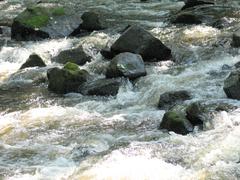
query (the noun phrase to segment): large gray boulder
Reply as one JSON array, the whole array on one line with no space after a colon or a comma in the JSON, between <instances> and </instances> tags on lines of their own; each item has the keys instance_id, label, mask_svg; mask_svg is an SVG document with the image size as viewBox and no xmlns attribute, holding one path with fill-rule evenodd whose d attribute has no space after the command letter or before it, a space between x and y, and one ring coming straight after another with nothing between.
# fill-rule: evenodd
<instances>
[{"instance_id":1,"label":"large gray boulder","mask_svg":"<svg viewBox=\"0 0 240 180\"><path fill-rule=\"evenodd\" d=\"M37 54L33 54L29 56L29 57L23 65L22 63L22 67L21 65L20 69L23 69L31 67L45 67L46 65L42 59Z\"/></svg>"},{"instance_id":2,"label":"large gray boulder","mask_svg":"<svg viewBox=\"0 0 240 180\"><path fill-rule=\"evenodd\" d=\"M106 96L113 96L117 94L120 86L122 85L123 80L119 78L115 79L100 79L93 81L89 82L85 82L85 83L79 86L79 92L84 95L89 95Z\"/></svg>"},{"instance_id":3,"label":"large gray boulder","mask_svg":"<svg viewBox=\"0 0 240 180\"><path fill-rule=\"evenodd\" d=\"M182 103L183 101L191 99L191 96L189 92L184 90L179 90L181 91L174 91L166 92L160 95L160 97L158 107L161 108L166 109L170 108L175 105L179 103Z\"/></svg>"},{"instance_id":4,"label":"large gray boulder","mask_svg":"<svg viewBox=\"0 0 240 180\"><path fill-rule=\"evenodd\" d=\"M144 61L150 61L148 62L167 60L171 58L171 50L163 44L160 40L156 38L147 31L142 28L138 26L132 26L126 30L115 42L111 47L111 51L116 54L122 53L125 52L129 52L141 55Z\"/></svg>"},{"instance_id":5,"label":"large gray boulder","mask_svg":"<svg viewBox=\"0 0 240 180\"><path fill-rule=\"evenodd\" d=\"M127 52L125 53L121 53L113 58L110 63L109 67L107 69L106 76L107 78L122 77L126 77L130 79L135 79L142 76L145 76L146 74L145 66L142 57L139 55Z\"/></svg>"},{"instance_id":6,"label":"large gray boulder","mask_svg":"<svg viewBox=\"0 0 240 180\"><path fill-rule=\"evenodd\" d=\"M81 19L79 15L75 14L71 11L66 9L65 7L55 6L49 6L47 7L40 4L30 8L28 8L18 15L13 21L11 32L11 37L16 40L23 41L33 41L40 40L48 38L59 38L68 36L80 25Z\"/></svg>"},{"instance_id":7,"label":"large gray boulder","mask_svg":"<svg viewBox=\"0 0 240 180\"><path fill-rule=\"evenodd\" d=\"M175 111L169 111L165 113L163 118L160 124L159 129L167 129L165 130L176 132L174 133L185 135L193 131L193 127L192 125L187 118L186 118L184 113Z\"/></svg>"},{"instance_id":8,"label":"large gray boulder","mask_svg":"<svg viewBox=\"0 0 240 180\"><path fill-rule=\"evenodd\" d=\"M229 76L228 76L224 82L224 88L223 88L228 98L240 100L240 70L236 70L236 71L231 72Z\"/></svg>"},{"instance_id":9,"label":"large gray boulder","mask_svg":"<svg viewBox=\"0 0 240 180\"><path fill-rule=\"evenodd\" d=\"M58 63L65 64L68 62L74 63L79 65L83 65L87 62L89 62L91 61L91 57L85 53L85 52L82 47L83 46L79 46L79 47L73 49L65 50L61 52L55 57L52 60Z\"/></svg>"},{"instance_id":10,"label":"large gray boulder","mask_svg":"<svg viewBox=\"0 0 240 180\"><path fill-rule=\"evenodd\" d=\"M73 92L78 92L78 87L82 84L87 81L89 77L89 73L87 71L79 69L78 65L72 63L68 63L61 69L56 67L56 68L49 69L47 73L48 81L49 81L48 88L49 90L59 94L63 94Z\"/></svg>"}]
</instances>

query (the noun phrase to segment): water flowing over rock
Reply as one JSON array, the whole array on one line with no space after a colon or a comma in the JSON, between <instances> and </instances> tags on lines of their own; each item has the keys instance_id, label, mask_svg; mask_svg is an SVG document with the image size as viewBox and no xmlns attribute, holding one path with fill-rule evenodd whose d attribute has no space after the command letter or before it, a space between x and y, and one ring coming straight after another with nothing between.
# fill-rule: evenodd
<instances>
[{"instance_id":1,"label":"water flowing over rock","mask_svg":"<svg viewBox=\"0 0 240 180\"><path fill-rule=\"evenodd\" d=\"M235 99L236 99L240 100L240 71L238 70L231 72L229 76L228 76L224 82L224 88L223 88L228 98Z\"/></svg>"},{"instance_id":2,"label":"water flowing over rock","mask_svg":"<svg viewBox=\"0 0 240 180\"><path fill-rule=\"evenodd\" d=\"M49 83L48 85L48 89L56 93L63 94L71 92L78 92L78 87L85 82L86 82L89 76L88 72L84 70L80 70L78 66L78 65L72 63L68 63L61 69L56 67L48 70L47 75Z\"/></svg>"},{"instance_id":3,"label":"water flowing over rock","mask_svg":"<svg viewBox=\"0 0 240 180\"><path fill-rule=\"evenodd\" d=\"M133 26L129 28L116 40L116 41L111 47L111 51L117 54L125 52L129 52L141 55L144 61L150 61L148 62L157 61L169 60L171 57L171 50L163 44L160 40L156 38L147 31L142 28L138 26Z\"/></svg>"},{"instance_id":4,"label":"water flowing over rock","mask_svg":"<svg viewBox=\"0 0 240 180\"><path fill-rule=\"evenodd\" d=\"M170 108L175 105L179 103L182 103L183 101L191 99L191 96L189 92L184 90L180 90L182 91L174 91L166 92L160 95L159 103L158 106L159 108L163 108L165 109Z\"/></svg>"},{"instance_id":5,"label":"water flowing over rock","mask_svg":"<svg viewBox=\"0 0 240 180\"><path fill-rule=\"evenodd\" d=\"M42 59L37 54L33 54L31 55L30 55L28 59L26 61L20 68L20 69L24 69L30 67L37 67L35 66L40 67L45 67L46 65Z\"/></svg>"},{"instance_id":6,"label":"water flowing over rock","mask_svg":"<svg viewBox=\"0 0 240 180\"><path fill-rule=\"evenodd\" d=\"M182 112L181 112L170 111L165 113L161 123L159 127L159 129L167 129L168 131L172 131L178 134L186 135L187 134L193 131L193 127L192 125Z\"/></svg>"},{"instance_id":7,"label":"water flowing over rock","mask_svg":"<svg viewBox=\"0 0 240 180\"><path fill-rule=\"evenodd\" d=\"M20 41L33 41L40 40L48 38L58 38L65 37L71 34L72 31L78 27L81 21L79 16L74 14L68 13L71 12L62 7L43 7L39 5L34 7L28 8L17 16L14 20L12 26L11 38Z\"/></svg>"},{"instance_id":8,"label":"water flowing over rock","mask_svg":"<svg viewBox=\"0 0 240 180\"><path fill-rule=\"evenodd\" d=\"M118 78L119 79L99 79L94 81L86 82L79 86L79 90L78 91L84 95L89 95L106 96L113 96L117 95L119 88L122 84L123 80Z\"/></svg>"},{"instance_id":9,"label":"water flowing over rock","mask_svg":"<svg viewBox=\"0 0 240 180\"><path fill-rule=\"evenodd\" d=\"M146 72L143 60L141 56L136 54L125 52L127 53L121 53L113 58L110 63L109 67L107 69L106 76L107 78L122 77L120 76L126 77L130 79L135 79L139 77L147 75L146 74Z\"/></svg>"},{"instance_id":10,"label":"water flowing over rock","mask_svg":"<svg viewBox=\"0 0 240 180\"><path fill-rule=\"evenodd\" d=\"M82 46L80 46L78 47L73 49L65 50L61 52L55 57L52 60L58 63L65 64L68 62L74 63L80 65L84 65L86 63L91 61L91 57L88 55L87 55Z\"/></svg>"}]
</instances>

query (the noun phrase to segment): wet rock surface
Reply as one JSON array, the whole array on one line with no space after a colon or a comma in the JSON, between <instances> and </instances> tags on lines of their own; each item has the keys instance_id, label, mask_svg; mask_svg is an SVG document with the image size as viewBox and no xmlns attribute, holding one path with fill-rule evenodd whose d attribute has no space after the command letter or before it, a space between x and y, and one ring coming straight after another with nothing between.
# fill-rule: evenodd
<instances>
[{"instance_id":1,"label":"wet rock surface","mask_svg":"<svg viewBox=\"0 0 240 180\"><path fill-rule=\"evenodd\" d=\"M85 82L86 82L89 76L88 72L84 70L80 70L78 66L78 65L71 63L67 63L62 69L55 67L57 68L52 68L48 70L47 75L49 83L48 84L48 89L53 92L57 93L62 94L73 92L78 92L78 87Z\"/></svg>"},{"instance_id":2,"label":"wet rock surface","mask_svg":"<svg viewBox=\"0 0 240 180\"><path fill-rule=\"evenodd\" d=\"M91 61L91 57L85 52L82 46L79 46L79 47L67 50L61 51L57 56L52 59L53 61L58 63L65 64L68 62L74 63L80 65L84 65L86 63Z\"/></svg>"},{"instance_id":3,"label":"wet rock surface","mask_svg":"<svg viewBox=\"0 0 240 180\"><path fill-rule=\"evenodd\" d=\"M130 79L135 79L142 76L145 76L146 74L145 66L143 60L141 56L136 54L125 52L127 53L121 53L113 58L110 63L110 64L107 69L106 76L107 78L122 77L120 76L126 77Z\"/></svg>"},{"instance_id":4,"label":"wet rock surface","mask_svg":"<svg viewBox=\"0 0 240 180\"><path fill-rule=\"evenodd\" d=\"M229 76L225 79L224 84L224 88L223 88L228 98L235 99L236 99L240 100L240 71L238 70L231 72Z\"/></svg>"},{"instance_id":5,"label":"wet rock surface","mask_svg":"<svg viewBox=\"0 0 240 180\"><path fill-rule=\"evenodd\" d=\"M182 112L170 111L165 113L161 123L159 127L159 129L167 129L168 131L172 131L179 134L185 135L193 131L193 126L191 124Z\"/></svg>"},{"instance_id":6,"label":"wet rock surface","mask_svg":"<svg viewBox=\"0 0 240 180\"><path fill-rule=\"evenodd\" d=\"M78 92L82 93L84 95L89 95L106 96L113 96L117 95L119 88L122 85L123 81L122 79L98 79L98 80L86 82L79 86Z\"/></svg>"},{"instance_id":7,"label":"wet rock surface","mask_svg":"<svg viewBox=\"0 0 240 180\"><path fill-rule=\"evenodd\" d=\"M40 67L45 67L46 65L42 59L42 58L37 55L38 54L33 54L31 55L30 55L28 59L26 61L20 68L21 69L23 69L31 67L37 67L35 66Z\"/></svg>"},{"instance_id":8,"label":"wet rock surface","mask_svg":"<svg viewBox=\"0 0 240 180\"><path fill-rule=\"evenodd\" d=\"M65 37L71 34L76 27L80 25L80 17L77 15L68 13L68 10L63 7L42 7L41 5L28 8L17 16L13 21L11 33L11 38L20 41L35 41L50 38L58 38Z\"/></svg>"},{"instance_id":9,"label":"wet rock surface","mask_svg":"<svg viewBox=\"0 0 240 180\"><path fill-rule=\"evenodd\" d=\"M171 57L171 50L163 44L160 40L156 38L147 31L142 28L138 26L132 26L126 30L114 43L111 47L111 51L116 54L122 53L125 52L129 52L137 54L140 54L145 62L161 61L165 60L169 60Z\"/></svg>"},{"instance_id":10,"label":"wet rock surface","mask_svg":"<svg viewBox=\"0 0 240 180\"><path fill-rule=\"evenodd\" d=\"M182 91L174 91L166 92L160 95L159 104L158 102L158 107L161 109L166 109L170 108L175 105L183 102L183 101L191 99L191 96L189 92L184 90L180 90Z\"/></svg>"}]
</instances>

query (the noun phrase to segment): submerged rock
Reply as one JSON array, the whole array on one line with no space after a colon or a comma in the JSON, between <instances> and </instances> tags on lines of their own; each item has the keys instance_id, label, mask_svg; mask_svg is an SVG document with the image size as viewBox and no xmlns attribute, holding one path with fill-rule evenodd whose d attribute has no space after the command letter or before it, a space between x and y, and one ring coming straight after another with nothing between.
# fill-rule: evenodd
<instances>
[{"instance_id":1,"label":"submerged rock","mask_svg":"<svg viewBox=\"0 0 240 180\"><path fill-rule=\"evenodd\" d=\"M189 121L195 126L196 125L202 125L204 121L204 114L206 113L204 108L200 103L196 102L191 104L187 107L186 112L187 116L186 116Z\"/></svg>"},{"instance_id":2,"label":"submerged rock","mask_svg":"<svg viewBox=\"0 0 240 180\"><path fill-rule=\"evenodd\" d=\"M240 100L240 70L236 70L236 71L231 72L229 76L228 76L224 82L224 88L223 88L228 98L235 99L236 99Z\"/></svg>"},{"instance_id":3,"label":"submerged rock","mask_svg":"<svg viewBox=\"0 0 240 180\"><path fill-rule=\"evenodd\" d=\"M214 1L212 0L213 1L209 0L188 0L184 3L186 4L182 7L182 10L193 7L206 4L214 4Z\"/></svg>"},{"instance_id":4,"label":"submerged rock","mask_svg":"<svg viewBox=\"0 0 240 180\"><path fill-rule=\"evenodd\" d=\"M28 59L27 58L26 62L19 68L22 69L30 67L37 67L35 66L41 67L45 67L46 65L42 59L37 54L33 54L31 55L30 55Z\"/></svg>"},{"instance_id":5,"label":"submerged rock","mask_svg":"<svg viewBox=\"0 0 240 180\"><path fill-rule=\"evenodd\" d=\"M83 84L79 86L79 90L78 91L84 95L89 95L106 96L113 96L117 94L120 86L121 86L122 82L122 79L118 79L120 78L116 79L100 79L90 82L86 82Z\"/></svg>"},{"instance_id":6,"label":"submerged rock","mask_svg":"<svg viewBox=\"0 0 240 180\"><path fill-rule=\"evenodd\" d=\"M106 76L107 78L122 77L120 76L126 77L130 79L135 79L142 76L145 76L146 74L145 66L142 58L140 55L127 52L125 53L121 53L113 58L110 63L109 67L107 69Z\"/></svg>"},{"instance_id":7,"label":"submerged rock","mask_svg":"<svg viewBox=\"0 0 240 180\"><path fill-rule=\"evenodd\" d=\"M177 17L171 22L178 24L176 23L183 24L201 24L202 22L199 16L195 15L191 13L181 13L177 15Z\"/></svg>"},{"instance_id":8,"label":"submerged rock","mask_svg":"<svg viewBox=\"0 0 240 180\"><path fill-rule=\"evenodd\" d=\"M122 53L125 52L129 52L141 55L144 61L150 61L148 62L167 60L171 58L171 50L163 44L160 40L156 38L147 31L142 28L138 26L132 26L126 30L116 41L111 47L111 51L116 54Z\"/></svg>"},{"instance_id":9,"label":"submerged rock","mask_svg":"<svg viewBox=\"0 0 240 180\"><path fill-rule=\"evenodd\" d=\"M12 25L11 34L12 39L21 41L25 41L34 40L32 41L40 40L48 38L58 38L68 36L74 29L78 27L80 23L80 19L79 15L75 15L70 13L71 12L62 7L44 7L39 5L34 7L28 8L17 16L14 20Z\"/></svg>"},{"instance_id":10,"label":"submerged rock","mask_svg":"<svg viewBox=\"0 0 240 180\"><path fill-rule=\"evenodd\" d=\"M193 127L192 125L187 118L186 118L184 113L175 111L170 111L165 113L161 123L160 124L159 129L167 129L165 130L176 132L174 133L185 135L193 131Z\"/></svg>"},{"instance_id":11,"label":"submerged rock","mask_svg":"<svg viewBox=\"0 0 240 180\"><path fill-rule=\"evenodd\" d=\"M184 90L180 90L182 91L174 91L166 92L160 95L160 98L158 106L160 108L169 108L173 106L186 100L192 99L191 98L191 97L190 93Z\"/></svg>"},{"instance_id":12,"label":"submerged rock","mask_svg":"<svg viewBox=\"0 0 240 180\"><path fill-rule=\"evenodd\" d=\"M235 32L232 37L232 46L235 47L240 47L240 30L239 30Z\"/></svg>"},{"instance_id":13,"label":"submerged rock","mask_svg":"<svg viewBox=\"0 0 240 180\"><path fill-rule=\"evenodd\" d=\"M71 92L78 92L78 87L85 82L86 82L89 76L89 74L88 72L84 70L80 70L77 64L69 63L68 63L61 69L56 67L48 70L47 75L49 83L48 85L48 89L56 93L63 94Z\"/></svg>"},{"instance_id":14,"label":"submerged rock","mask_svg":"<svg viewBox=\"0 0 240 180\"><path fill-rule=\"evenodd\" d=\"M65 50L61 52L57 56L53 58L53 62L54 61L58 63L65 64L68 62L74 63L79 65L83 65L87 62L89 62L91 61L91 57L87 55L83 49L83 48L84 47L80 46L74 49Z\"/></svg>"}]
</instances>

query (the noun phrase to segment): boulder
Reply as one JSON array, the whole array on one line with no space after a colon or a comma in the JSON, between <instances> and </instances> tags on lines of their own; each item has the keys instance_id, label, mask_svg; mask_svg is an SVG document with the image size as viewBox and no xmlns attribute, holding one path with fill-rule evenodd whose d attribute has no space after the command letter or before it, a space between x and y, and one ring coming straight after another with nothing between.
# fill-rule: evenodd
<instances>
[{"instance_id":1,"label":"boulder","mask_svg":"<svg viewBox=\"0 0 240 180\"><path fill-rule=\"evenodd\" d=\"M235 47L240 47L240 30L239 30L235 32L232 37L232 46Z\"/></svg>"},{"instance_id":2,"label":"boulder","mask_svg":"<svg viewBox=\"0 0 240 180\"><path fill-rule=\"evenodd\" d=\"M142 58L140 55L127 52L123 53L121 53L113 58L110 63L109 67L107 69L106 76L107 78L122 77L126 77L130 79L135 79L142 76L145 76L146 74L145 66Z\"/></svg>"},{"instance_id":3,"label":"boulder","mask_svg":"<svg viewBox=\"0 0 240 180\"><path fill-rule=\"evenodd\" d=\"M161 108L165 109L170 108L175 105L183 102L183 101L191 99L191 96L189 92L184 90L179 90L181 91L174 91L166 92L160 95L160 99L159 102L158 107Z\"/></svg>"},{"instance_id":4,"label":"boulder","mask_svg":"<svg viewBox=\"0 0 240 180\"><path fill-rule=\"evenodd\" d=\"M77 64L69 63L68 63L61 69L56 67L54 68L49 69L47 73L48 81L49 81L48 88L49 90L59 94L63 94L71 92L78 92L78 87L82 84L87 81L89 77L89 73L88 72L84 70L80 70Z\"/></svg>"},{"instance_id":5,"label":"boulder","mask_svg":"<svg viewBox=\"0 0 240 180\"><path fill-rule=\"evenodd\" d=\"M33 54L29 56L29 57L23 65L22 63L22 67L21 65L20 69L23 69L31 67L37 67L35 66L40 67L45 67L46 65L42 59L37 54Z\"/></svg>"},{"instance_id":6,"label":"boulder","mask_svg":"<svg viewBox=\"0 0 240 180\"><path fill-rule=\"evenodd\" d=\"M107 59L111 59L114 58L115 54L116 53L113 53L109 48L105 48L100 51L101 55Z\"/></svg>"},{"instance_id":7,"label":"boulder","mask_svg":"<svg viewBox=\"0 0 240 180\"><path fill-rule=\"evenodd\" d=\"M177 15L176 18L175 17L172 21L172 23L179 24L201 24L202 22L199 16L196 15L191 13L181 13Z\"/></svg>"},{"instance_id":8,"label":"boulder","mask_svg":"<svg viewBox=\"0 0 240 180\"><path fill-rule=\"evenodd\" d=\"M18 15L13 21L11 32L11 37L16 40L23 41L33 41L40 40L48 38L59 38L68 36L72 32L78 27L81 21L80 16L70 13L72 12L63 7L58 6L52 7L54 6L44 7L40 4L38 5L27 9Z\"/></svg>"},{"instance_id":9,"label":"boulder","mask_svg":"<svg viewBox=\"0 0 240 180\"><path fill-rule=\"evenodd\" d=\"M81 29L83 29L89 31L100 30L104 29L104 28L100 20L100 15L98 13L94 12L85 12L81 17L82 21L83 21L81 25L80 24Z\"/></svg>"},{"instance_id":10,"label":"boulder","mask_svg":"<svg viewBox=\"0 0 240 180\"><path fill-rule=\"evenodd\" d=\"M0 26L0 34L4 33L3 32L2 28Z\"/></svg>"},{"instance_id":11,"label":"boulder","mask_svg":"<svg viewBox=\"0 0 240 180\"><path fill-rule=\"evenodd\" d=\"M59 53L59 55L58 55L52 59L54 61L58 63L65 64L68 62L74 63L79 65L83 65L87 62L89 62L91 61L91 57L86 54L83 49L82 46L80 46L78 47L73 49L65 50Z\"/></svg>"},{"instance_id":12,"label":"boulder","mask_svg":"<svg viewBox=\"0 0 240 180\"><path fill-rule=\"evenodd\" d=\"M120 78L116 79L100 79L90 82L86 82L83 84L79 86L79 90L78 90L81 94L85 95L89 95L106 96L113 96L117 94L120 86L121 86L122 82L122 79L118 79Z\"/></svg>"},{"instance_id":13,"label":"boulder","mask_svg":"<svg viewBox=\"0 0 240 180\"><path fill-rule=\"evenodd\" d=\"M195 126L198 125L202 125L204 120L205 109L200 103L196 102L191 104L187 107L186 112L187 116L186 116L189 121Z\"/></svg>"},{"instance_id":14,"label":"boulder","mask_svg":"<svg viewBox=\"0 0 240 180\"><path fill-rule=\"evenodd\" d=\"M185 10L185 9L201 5L208 4L214 4L214 1L206 0L187 0L185 3L185 4L182 8L181 10Z\"/></svg>"},{"instance_id":15,"label":"boulder","mask_svg":"<svg viewBox=\"0 0 240 180\"><path fill-rule=\"evenodd\" d=\"M175 111L169 111L165 113L163 118L160 124L159 129L167 129L165 130L176 132L174 133L185 135L193 131L193 127L191 123L189 121L185 116L184 113Z\"/></svg>"},{"instance_id":16,"label":"boulder","mask_svg":"<svg viewBox=\"0 0 240 180\"><path fill-rule=\"evenodd\" d=\"M156 38L147 31L142 28L138 26L132 26L126 30L115 42L111 47L111 51L116 54L122 53L125 52L129 52L141 55L144 61L150 61L148 62L167 60L171 58L171 50L163 44L160 40Z\"/></svg>"},{"instance_id":17,"label":"boulder","mask_svg":"<svg viewBox=\"0 0 240 180\"><path fill-rule=\"evenodd\" d=\"M91 32L97 30L101 30L105 29L105 28L102 23L101 18L99 14L95 12L93 12L89 11L91 12L86 12L81 16L82 22L70 35L70 36L74 36L85 35L88 33L86 32Z\"/></svg>"},{"instance_id":18,"label":"boulder","mask_svg":"<svg viewBox=\"0 0 240 180\"><path fill-rule=\"evenodd\" d=\"M228 98L240 100L240 70L236 70L236 71L231 72L229 76L225 79L224 84L224 88L223 88Z\"/></svg>"}]
</instances>

